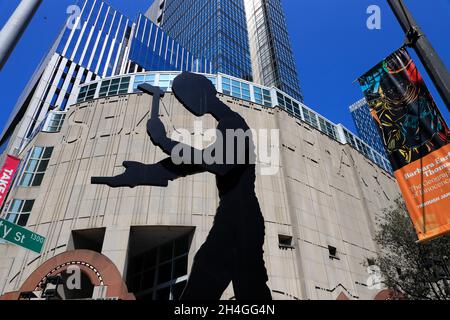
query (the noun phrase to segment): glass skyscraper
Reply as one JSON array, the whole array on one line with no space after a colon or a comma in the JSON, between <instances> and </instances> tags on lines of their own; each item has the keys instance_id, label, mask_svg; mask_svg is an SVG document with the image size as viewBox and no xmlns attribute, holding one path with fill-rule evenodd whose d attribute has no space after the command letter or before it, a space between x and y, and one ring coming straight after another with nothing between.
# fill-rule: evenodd
<instances>
[{"instance_id":1,"label":"glass skyscraper","mask_svg":"<svg viewBox=\"0 0 450 320\"><path fill-rule=\"evenodd\" d=\"M88 0L83 2L81 13L73 27L67 26L64 28L62 39L58 41L56 53L68 59L83 68L89 70L98 76L103 77L119 74L125 70L126 64L123 57L130 43L130 37L132 29L132 21L102 1L98 0Z\"/></svg>"},{"instance_id":2,"label":"glass skyscraper","mask_svg":"<svg viewBox=\"0 0 450 320\"><path fill-rule=\"evenodd\" d=\"M194 54L201 56L211 61L214 71L223 73L247 80L252 80L252 72L245 12L243 0L156 0L146 14L162 28L165 32Z\"/></svg>"},{"instance_id":3,"label":"glass skyscraper","mask_svg":"<svg viewBox=\"0 0 450 320\"><path fill-rule=\"evenodd\" d=\"M386 153L384 145L377 126L375 121L372 116L368 104L364 98L350 106L350 111L359 135L361 139L381 154L386 157Z\"/></svg>"},{"instance_id":4,"label":"glass skyscraper","mask_svg":"<svg viewBox=\"0 0 450 320\"><path fill-rule=\"evenodd\" d=\"M212 61L214 70L240 78L253 81L266 86L274 86L285 92L295 99L303 101L294 59L281 0L213 0L209 1L199 0L155 0L146 15L170 35L191 51Z\"/></svg>"},{"instance_id":5,"label":"glass skyscraper","mask_svg":"<svg viewBox=\"0 0 450 320\"><path fill-rule=\"evenodd\" d=\"M129 58L131 62L129 70L131 72L140 71L140 68L147 70L172 71L179 71L186 70L205 73L212 73L212 62L194 55L183 47L171 37L164 33L162 29L158 27L148 18L141 14L137 20L132 41Z\"/></svg>"},{"instance_id":6,"label":"glass skyscraper","mask_svg":"<svg viewBox=\"0 0 450 320\"><path fill-rule=\"evenodd\" d=\"M253 73L253 80L258 83L268 86L274 86L289 94L292 97L298 100L303 101L298 78L295 61L291 46L281 0L244 0L247 19L250 49Z\"/></svg>"}]
</instances>

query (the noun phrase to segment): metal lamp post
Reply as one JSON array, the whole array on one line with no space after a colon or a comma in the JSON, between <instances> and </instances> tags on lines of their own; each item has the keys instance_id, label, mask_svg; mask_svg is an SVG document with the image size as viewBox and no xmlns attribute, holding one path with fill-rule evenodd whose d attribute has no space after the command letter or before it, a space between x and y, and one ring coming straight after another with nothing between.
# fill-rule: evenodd
<instances>
[{"instance_id":1,"label":"metal lamp post","mask_svg":"<svg viewBox=\"0 0 450 320\"><path fill-rule=\"evenodd\" d=\"M430 42L424 34L410 12L407 8L402 0L387 0L390 6L398 20L403 30L406 34L409 46L413 48L419 57L427 72L437 89L448 109L450 112L450 74Z\"/></svg>"},{"instance_id":2,"label":"metal lamp post","mask_svg":"<svg viewBox=\"0 0 450 320\"><path fill-rule=\"evenodd\" d=\"M42 2L42 0L22 0L14 12L1 30L0 33L0 72L24 32L32 18Z\"/></svg>"}]
</instances>

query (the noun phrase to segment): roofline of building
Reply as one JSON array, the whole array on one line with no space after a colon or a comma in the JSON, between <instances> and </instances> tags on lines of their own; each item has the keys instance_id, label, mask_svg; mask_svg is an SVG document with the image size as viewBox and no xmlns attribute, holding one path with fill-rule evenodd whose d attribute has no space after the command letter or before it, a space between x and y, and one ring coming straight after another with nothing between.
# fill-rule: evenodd
<instances>
[{"instance_id":1,"label":"roofline of building","mask_svg":"<svg viewBox=\"0 0 450 320\"><path fill-rule=\"evenodd\" d=\"M353 112L362 107L366 105L367 105L367 100L364 98L361 99L354 103L349 107L350 112Z\"/></svg>"},{"instance_id":2,"label":"roofline of building","mask_svg":"<svg viewBox=\"0 0 450 320\"><path fill-rule=\"evenodd\" d=\"M336 128L336 135L333 139L342 144L349 144L371 161L384 170L390 173L389 169L390 165L387 158L374 149L341 123L336 124L317 112L307 106L303 103L293 98L276 87L268 87L232 76L221 73L213 74L198 73L210 77L215 77L218 81L224 77L259 88L270 91L271 97L271 108L277 107L298 119L311 125L306 121L303 109L300 109L301 115L295 115L288 112L278 101L277 92L286 98L290 99L300 107L308 110L317 116L318 130L328 135L325 128L321 128L320 117ZM134 80L136 76L155 75L156 82L156 75L167 74L175 75L181 73L181 71L145 71L147 72L132 73L113 76L106 78L97 79L79 86L78 90L84 87L88 87L94 84L98 84L104 81L108 81L114 79L126 77L131 77L127 93L122 94L130 94L134 93L133 88ZM221 82L217 81L216 85L218 93L252 103L260 104L254 100L249 100L224 93ZM99 96L101 86L97 85L96 92L93 98L82 101L78 101L73 104L78 104L83 102L114 95ZM352 144L345 135L345 133L350 134L354 140ZM365 150L369 150L372 154L373 159L368 155L365 154ZM377 157L381 159L382 165L374 161ZM363 150L361 150L353 145L361 145ZM166 90L171 91L170 87ZM365 98L359 101L365 101ZM251 87L251 91L255 90Z\"/></svg>"}]
</instances>

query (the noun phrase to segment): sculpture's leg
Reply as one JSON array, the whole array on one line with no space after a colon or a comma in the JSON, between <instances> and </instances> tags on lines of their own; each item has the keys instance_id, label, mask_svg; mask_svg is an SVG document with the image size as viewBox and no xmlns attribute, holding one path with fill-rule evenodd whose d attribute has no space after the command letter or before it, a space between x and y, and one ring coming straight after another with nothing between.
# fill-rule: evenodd
<instances>
[{"instance_id":1,"label":"sculpture's leg","mask_svg":"<svg viewBox=\"0 0 450 320\"><path fill-rule=\"evenodd\" d=\"M234 244L232 232L232 227L224 223L215 222L205 242L196 254L187 285L182 295L181 300L220 300L223 293L231 281L232 277L232 245Z\"/></svg>"},{"instance_id":2,"label":"sculpture's leg","mask_svg":"<svg viewBox=\"0 0 450 320\"><path fill-rule=\"evenodd\" d=\"M262 217L252 217L252 214L242 219L242 223L238 226L236 252L234 260L233 277L233 286L235 294L237 300L272 300L271 292L267 284L268 278L263 257L263 249L265 230L264 225L264 221Z\"/></svg>"},{"instance_id":3,"label":"sculpture's leg","mask_svg":"<svg viewBox=\"0 0 450 320\"><path fill-rule=\"evenodd\" d=\"M201 260L196 260L193 265L187 285L180 299L181 300L210 300L215 301L219 300L231 281L231 273L218 276L217 271L217 266Z\"/></svg>"}]
</instances>

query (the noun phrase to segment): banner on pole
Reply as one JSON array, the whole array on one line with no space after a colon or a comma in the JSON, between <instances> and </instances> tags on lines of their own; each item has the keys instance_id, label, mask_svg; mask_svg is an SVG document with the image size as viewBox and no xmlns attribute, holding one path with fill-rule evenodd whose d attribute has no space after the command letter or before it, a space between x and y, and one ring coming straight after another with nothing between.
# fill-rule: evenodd
<instances>
[{"instance_id":1,"label":"banner on pole","mask_svg":"<svg viewBox=\"0 0 450 320\"><path fill-rule=\"evenodd\" d=\"M396 178L420 241L429 240L450 232L450 131L436 105L413 61L405 48L401 48L392 54L360 78L359 82L368 103L372 115L377 124Z\"/></svg>"},{"instance_id":2,"label":"banner on pole","mask_svg":"<svg viewBox=\"0 0 450 320\"><path fill-rule=\"evenodd\" d=\"M20 159L17 158L9 155L7 155L6 160L1 170L0 171L0 207L2 207L4 201L10 188L15 174L20 163Z\"/></svg>"}]
</instances>

